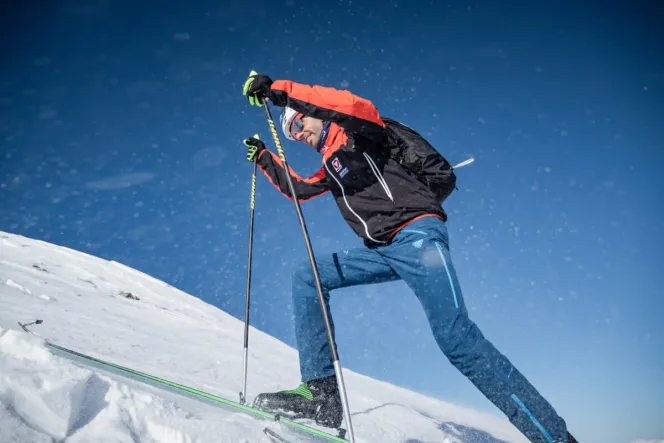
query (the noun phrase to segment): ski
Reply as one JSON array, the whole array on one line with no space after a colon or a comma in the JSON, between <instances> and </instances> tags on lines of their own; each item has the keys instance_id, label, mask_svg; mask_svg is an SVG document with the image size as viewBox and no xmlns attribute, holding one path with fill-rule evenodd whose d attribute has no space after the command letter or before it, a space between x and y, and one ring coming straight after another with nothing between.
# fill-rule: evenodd
<instances>
[{"instance_id":1,"label":"ski","mask_svg":"<svg viewBox=\"0 0 664 443\"><path fill-rule=\"evenodd\" d=\"M234 412L245 413L259 419L274 421L286 427L289 431L301 434L315 441L348 443L348 440L291 420L282 416L274 414L212 394L120 365L81 353L76 351L56 344L30 330L28 326L42 323L42 319L29 323L18 323L22 330L43 340L46 346L51 353L82 366L94 368L130 379L139 383L148 385L220 408L225 408ZM339 429L339 433L345 434L344 430Z\"/></svg>"}]
</instances>

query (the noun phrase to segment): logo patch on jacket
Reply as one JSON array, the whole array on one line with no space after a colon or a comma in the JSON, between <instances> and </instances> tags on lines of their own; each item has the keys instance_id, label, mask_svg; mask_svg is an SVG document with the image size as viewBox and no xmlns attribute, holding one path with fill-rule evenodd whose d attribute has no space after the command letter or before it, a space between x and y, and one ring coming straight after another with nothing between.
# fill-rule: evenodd
<instances>
[{"instance_id":1,"label":"logo patch on jacket","mask_svg":"<svg viewBox=\"0 0 664 443\"><path fill-rule=\"evenodd\" d=\"M349 172L349 169L346 167L344 167L339 174L341 179L342 178Z\"/></svg>"},{"instance_id":2,"label":"logo patch on jacket","mask_svg":"<svg viewBox=\"0 0 664 443\"><path fill-rule=\"evenodd\" d=\"M335 157L332 161L331 163L336 172L339 172L342 168L342 166L339 160Z\"/></svg>"}]
</instances>

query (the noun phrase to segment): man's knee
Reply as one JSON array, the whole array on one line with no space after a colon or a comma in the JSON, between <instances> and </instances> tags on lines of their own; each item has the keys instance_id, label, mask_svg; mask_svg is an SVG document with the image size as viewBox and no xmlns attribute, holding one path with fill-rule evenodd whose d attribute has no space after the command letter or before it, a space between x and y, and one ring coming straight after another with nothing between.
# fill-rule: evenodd
<instances>
[{"instance_id":1,"label":"man's knee","mask_svg":"<svg viewBox=\"0 0 664 443\"><path fill-rule=\"evenodd\" d=\"M337 284L338 277L334 261L334 255L331 257L324 256L317 259L317 267L321 285L324 291L328 291L334 289ZM293 289L304 287L309 288L316 288L315 278L310 261L306 260L299 263L292 272Z\"/></svg>"},{"instance_id":2,"label":"man's knee","mask_svg":"<svg viewBox=\"0 0 664 443\"><path fill-rule=\"evenodd\" d=\"M296 266L292 272L291 276L294 288L298 286L315 287L315 281L310 261L303 261Z\"/></svg>"}]
</instances>

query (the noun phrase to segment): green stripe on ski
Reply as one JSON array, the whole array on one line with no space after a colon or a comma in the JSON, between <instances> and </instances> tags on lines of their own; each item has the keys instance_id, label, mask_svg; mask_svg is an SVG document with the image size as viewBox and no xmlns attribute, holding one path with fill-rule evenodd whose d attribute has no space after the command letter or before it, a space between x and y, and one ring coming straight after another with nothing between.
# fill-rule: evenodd
<instances>
[{"instance_id":1,"label":"green stripe on ski","mask_svg":"<svg viewBox=\"0 0 664 443\"><path fill-rule=\"evenodd\" d=\"M274 418L273 415L230 400L192 388L142 372L93 357L71 350L49 342L46 342L48 346L59 350L65 352L76 355L81 358L95 361L98 363L108 366L145 378L200 396L225 404L257 414L267 418Z\"/></svg>"},{"instance_id":2,"label":"green stripe on ski","mask_svg":"<svg viewBox=\"0 0 664 443\"><path fill-rule=\"evenodd\" d=\"M50 342L46 341L46 345L50 348L65 354L73 355L79 358L92 361L104 366L110 367L136 376L169 386L176 389L219 403L271 420L277 420L277 417L273 414L208 393L145 373L126 367L68 349ZM347 443L347 440L290 420L279 416L278 421L286 425L317 436L333 441Z\"/></svg>"}]
</instances>

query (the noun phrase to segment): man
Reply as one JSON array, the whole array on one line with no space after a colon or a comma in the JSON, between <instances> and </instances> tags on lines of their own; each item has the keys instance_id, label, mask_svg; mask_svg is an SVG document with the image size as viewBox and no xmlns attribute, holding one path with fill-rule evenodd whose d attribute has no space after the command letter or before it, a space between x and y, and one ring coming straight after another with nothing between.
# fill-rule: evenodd
<instances>
[{"instance_id":1,"label":"man","mask_svg":"<svg viewBox=\"0 0 664 443\"><path fill-rule=\"evenodd\" d=\"M281 120L282 130L288 139L306 143L322 155L322 168L311 177L302 178L290 169L297 198L302 202L330 191L344 219L367 246L316 258L326 304L333 289L403 279L421 302L438 345L449 361L501 410L520 431L534 443L552 443L576 442L567 432L565 422L518 370L482 334L477 326L469 319L448 247L448 235L445 223L447 217L434 193L410 171L392 158L394 143L387 135L386 126L378 111L371 102L348 92L319 86L309 86L285 80L274 81L264 74L253 74L246 80L243 91L251 103L260 106L265 99L284 109ZM260 394L254 402L259 407L293 417L309 418L324 426L340 427L342 412L324 321L309 261L294 271L292 278L296 337L299 354L302 384L294 390ZM283 164L256 136L243 141L249 147L247 159L256 162L270 181L287 197L291 198Z\"/></svg>"}]
</instances>

